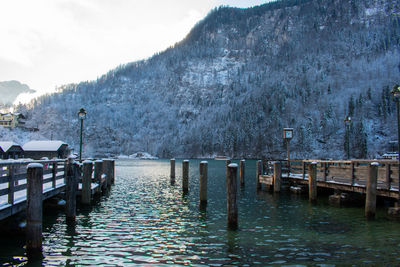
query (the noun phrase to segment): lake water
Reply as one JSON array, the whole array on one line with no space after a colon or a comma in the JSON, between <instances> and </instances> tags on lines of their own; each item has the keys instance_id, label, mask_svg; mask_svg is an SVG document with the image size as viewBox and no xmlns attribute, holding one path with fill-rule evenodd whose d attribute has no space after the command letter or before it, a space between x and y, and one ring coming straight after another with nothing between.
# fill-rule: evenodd
<instances>
[{"instance_id":1,"label":"lake water","mask_svg":"<svg viewBox=\"0 0 400 267\"><path fill-rule=\"evenodd\" d=\"M348 264L363 265L400 265L400 223L387 220L385 208L378 208L377 219L373 221L365 221L363 208L334 208L327 204L327 196L320 196L317 206L309 204L307 198L286 194L275 196L268 192L257 193L255 183L255 161L246 161L246 186L238 191L239 231L227 231L226 220L225 161L209 161L208 172L208 204L206 210L199 210L199 160L190 160L189 195L183 196L181 186L181 160L176 161L176 184L171 186L169 180L170 167L169 160L146 161L130 160L117 160L116 165L116 181L110 193L103 197L89 210L78 209L76 227L67 227L64 213L44 215L44 260L35 264L50 265L106 265L110 266L145 265L205 265L209 266L236 265L244 266L263 265L316 265L327 266ZM0 237L0 264L26 264L23 238L10 238Z\"/></svg>"}]
</instances>

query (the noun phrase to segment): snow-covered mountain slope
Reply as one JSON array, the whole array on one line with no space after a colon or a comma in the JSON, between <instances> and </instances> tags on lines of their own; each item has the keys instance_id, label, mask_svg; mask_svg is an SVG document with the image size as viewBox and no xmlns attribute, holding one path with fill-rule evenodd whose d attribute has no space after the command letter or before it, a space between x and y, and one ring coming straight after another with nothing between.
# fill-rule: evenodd
<instances>
[{"instance_id":1,"label":"snow-covered mountain slope","mask_svg":"<svg viewBox=\"0 0 400 267\"><path fill-rule=\"evenodd\" d=\"M395 107L389 92L394 83L400 83L400 3L394 0L284 0L249 9L241 9L222 7L212 11L207 17L196 25L185 39L165 51L145 60L121 66L104 75L95 81L66 85L57 93L37 99L29 106L19 108L27 112L30 123L39 127L41 134L63 140L76 147L79 143L79 126L77 112L83 106L88 112L84 130L85 136L84 152L89 155L110 153L116 155L144 151L162 157L178 156L195 157L218 154L236 157L284 157L285 153L282 138L282 127L294 127L294 138L291 143L293 157L343 158L344 154L345 133L343 119L347 114L353 118L350 136L352 157L374 157L389 149L388 142L396 139Z\"/></svg>"}]
</instances>

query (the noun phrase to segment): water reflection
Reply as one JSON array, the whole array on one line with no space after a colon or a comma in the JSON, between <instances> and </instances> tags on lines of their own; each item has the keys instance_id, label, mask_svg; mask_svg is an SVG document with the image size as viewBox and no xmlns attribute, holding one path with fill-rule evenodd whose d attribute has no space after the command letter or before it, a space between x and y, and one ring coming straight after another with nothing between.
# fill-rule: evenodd
<instances>
[{"instance_id":1,"label":"water reflection","mask_svg":"<svg viewBox=\"0 0 400 267\"><path fill-rule=\"evenodd\" d=\"M400 224L384 219L383 211L378 211L377 220L368 223L364 218L363 209L357 208L332 208L319 199L318 205L310 205L306 196L295 196L283 193L278 195L265 191L257 191L255 183L255 161L246 161L246 187L238 192L239 231L227 231L225 179L226 171L225 161L209 161L208 170L208 203L206 207L199 206L199 161L191 159L189 177L189 194L182 196L181 160L176 162L176 184L171 187L169 173L169 160L145 161L119 160L116 167L116 184L108 194L103 196L90 208L79 207L75 225L66 225L64 214L45 216L44 233L44 247L45 259L39 264L48 265L116 265L121 266L133 264L154 265L168 264L185 265L238 265L242 266L265 265L293 265L300 266L328 264L342 265L351 263L357 265L395 264L399 262L398 251L400 247ZM24 254L23 243L0 238L0 255L1 263L24 263Z\"/></svg>"},{"instance_id":2,"label":"water reflection","mask_svg":"<svg viewBox=\"0 0 400 267\"><path fill-rule=\"evenodd\" d=\"M202 213L206 213L207 209L207 202L200 202L199 205L199 211Z\"/></svg>"}]
</instances>

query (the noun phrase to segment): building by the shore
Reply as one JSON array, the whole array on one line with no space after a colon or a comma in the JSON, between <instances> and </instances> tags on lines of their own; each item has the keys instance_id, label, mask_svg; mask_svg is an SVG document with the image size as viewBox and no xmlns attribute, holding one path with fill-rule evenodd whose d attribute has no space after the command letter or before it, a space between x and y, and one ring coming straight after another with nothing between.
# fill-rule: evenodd
<instances>
[{"instance_id":1,"label":"building by the shore","mask_svg":"<svg viewBox=\"0 0 400 267\"><path fill-rule=\"evenodd\" d=\"M24 156L24 152L22 148L19 144L9 141L0 141L0 147L1 159L16 159L23 158Z\"/></svg>"},{"instance_id":2,"label":"building by the shore","mask_svg":"<svg viewBox=\"0 0 400 267\"><path fill-rule=\"evenodd\" d=\"M25 158L39 159L46 158L52 159L55 158L67 158L70 152L67 144L61 141L52 141L48 140L46 141L30 141L23 145L24 155L25 153Z\"/></svg>"}]
</instances>

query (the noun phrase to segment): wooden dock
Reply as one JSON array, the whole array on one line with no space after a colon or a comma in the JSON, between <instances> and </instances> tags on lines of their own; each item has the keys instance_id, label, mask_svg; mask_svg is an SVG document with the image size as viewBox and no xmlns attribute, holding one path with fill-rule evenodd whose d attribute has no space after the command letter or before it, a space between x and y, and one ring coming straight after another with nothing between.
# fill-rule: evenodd
<instances>
[{"instance_id":1,"label":"wooden dock","mask_svg":"<svg viewBox=\"0 0 400 267\"><path fill-rule=\"evenodd\" d=\"M10 160L0 162L0 220L1 220L18 213L26 209L27 203L27 166L32 163L38 163L43 165L43 181L42 200L44 200L55 196L66 191L66 172L67 160L55 160L17 161ZM97 167L90 175L90 194L93 195L102 191L101 190L107 182L107 175L110 176L109 185L114 178L114 164L111 165L111 171L103 167L106 165L96 161L95 167ZM82 194L82 173L83 175L82 164L77 163L80 167L78 169L79 174L78 189L77 195Z\"/></svg>"},{"instance_id":2,"label":"wooden dock","mask_svg":"<svg viewBox=\"0 0 400 267\"><path fill-rule=\"evenodd\" d=\"M350 160L344 161L322 160L289 160L290 166L288 169L287 161L281 161L282 165L287 167L282 169L281 179L288 181L293 184L309 184L308 177L308 166L312 163L316 162L317 176L317 187L334 189L342 191L355 192L365 194L366 189L369 165L373 162L379 163L378 169L376 195L386 197L397 199L399 198L399 186L398 171L399 173L398 161L390 160ZM259 177L260 183L269 186L273 186L273 173L271 167L267 167Z\"/></svg>"}]
</instances>

